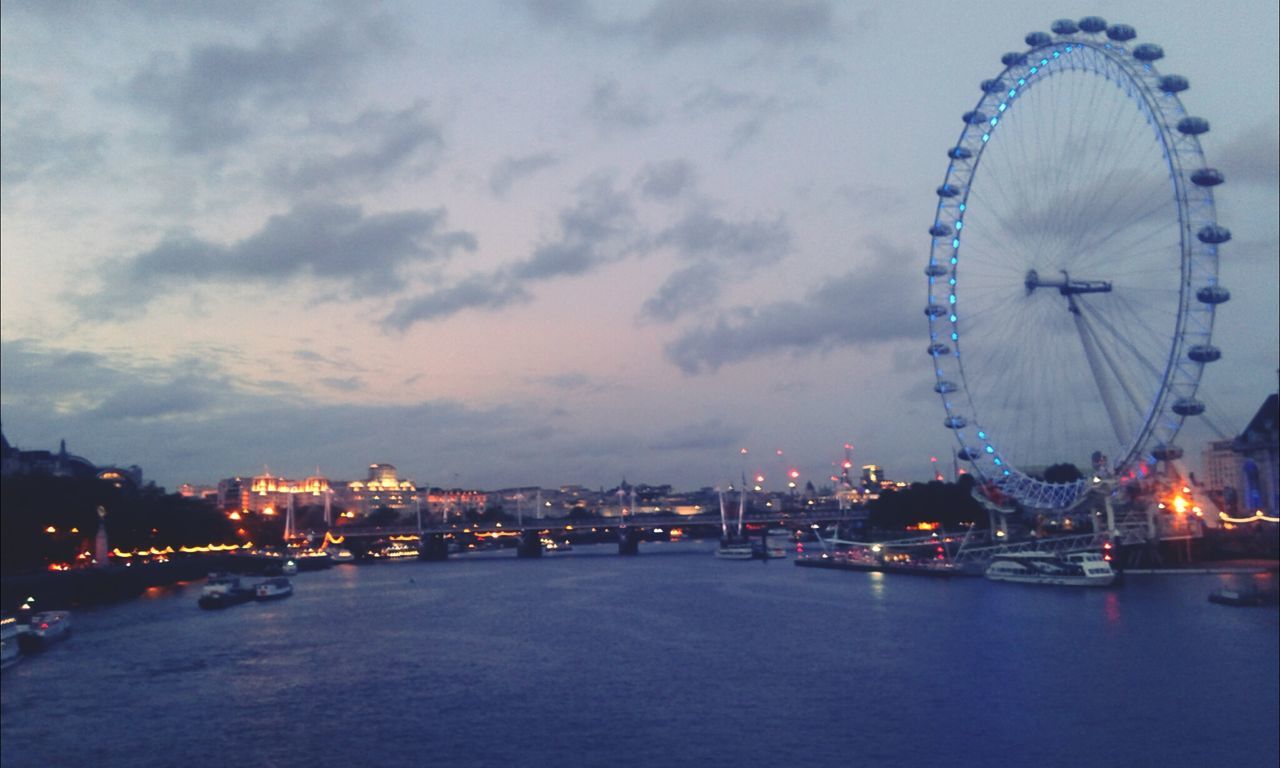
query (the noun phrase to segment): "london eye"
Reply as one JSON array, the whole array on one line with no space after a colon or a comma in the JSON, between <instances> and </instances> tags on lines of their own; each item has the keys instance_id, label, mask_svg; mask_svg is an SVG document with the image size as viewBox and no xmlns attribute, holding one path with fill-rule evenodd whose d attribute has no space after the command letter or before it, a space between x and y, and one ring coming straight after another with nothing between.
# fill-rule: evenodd
<instances>
[{"instance_id":1,"label":"london eye","mask_svg":"<svg viewBox=\"0 0 1280 768\"><path fill-rule=\"evenodd\" d=\"M1134 28L1093 17L1060 21L1024 37L1028 48L1004 54L995 76L981 82L976 106L963 114L959 139L951 148L932 226L926 307L936 391L944 406L943 424L956 435L958 455L987 487L1030 508L1067 509L1081 499L1095 476L1140 477L1182 454L1175 440L1184 420L1205 410L1196 394L1204 366L1222 357L1211 341L1215 309L1231 296L1218 282L1218 254L1231 233L1217 223L1213 192L1224 176L1205 162L1198 138L1210 129L1206 119L1186 113L1180 95L1190 87L1186 77L1158 72L1161 46L1137 42ZM1064 464L1087 468L1083 478L1046 476L1045 468Z\"/></svg>"}]
</instances>

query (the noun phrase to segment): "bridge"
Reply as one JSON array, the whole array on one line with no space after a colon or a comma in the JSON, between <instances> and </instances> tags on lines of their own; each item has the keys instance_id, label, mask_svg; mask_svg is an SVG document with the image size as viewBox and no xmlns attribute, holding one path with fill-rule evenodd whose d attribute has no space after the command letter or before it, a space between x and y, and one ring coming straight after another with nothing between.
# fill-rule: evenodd
<instances>
[{"instance_id":1,"label":"bridge","mask_svg":"<svg viewBox=\"0 0 1280 768\"><path fill-rule=\"evenodd\" d=\"M544 550L543 538L585 536L606 539L616 537L620 554L637 555L640 542L652 534L668 533L673 529L719 529L725 524L719 515L702 513L692 515L660 514L587 519L559 518L532 518L524 520L383 527L348 526L332 529L326 536L328 541L345 543L349 541L363 549L380 540L409 542L415 539L419 542L418 553L424 559L445 559L449 553L448 540L460 536L487 538L518 537L517 556L538 557ZM754 536L766 536L769 530L809 530L852 520L855 514L850 510L825 509L803 511L795 514L774 512L744 514L740 528ZM736 519L732 525L739 529Z\"/></svg>"}]
</instances>

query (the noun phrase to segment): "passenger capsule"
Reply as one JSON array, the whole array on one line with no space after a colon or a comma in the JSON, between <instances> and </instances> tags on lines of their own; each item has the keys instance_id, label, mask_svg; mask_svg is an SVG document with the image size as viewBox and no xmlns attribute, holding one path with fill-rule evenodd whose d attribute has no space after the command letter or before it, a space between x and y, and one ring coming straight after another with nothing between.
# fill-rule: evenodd
<instances>
[{"instance_id":1,"label":"passenger capsule","mask_svg":"<svg viewBox=\"0 0 1280 768\"><path fill-rule=\"evenodd\" d=\"M1188 351L1188 358L1194 362L1203 363L1215 362L1221 358L1221 350L1215 346L1210 344L1198 344L1190 347Z\"/></svg>"},{"instance_id":2,"label":"passenger capsule","mask_svg":"<svg viewBox=\"0 0 1280 768\"><path fill-rule=\"evenodd\" d=\"M1191 175L1192 182L1198 186L1205 187L1210 187L1218 185L1225 181L1223 174L1215 168L1204 168L1194 171Z\"/></svg>"},{"instance_id":3,"label":"passenger capsule","mask_svg":"<svg viewBox=\"0 0 1280 768\"><path fill-rule=\"evenodd\" d=\"M930 355L934 357L939 357L948 355L950 352L950 348L946 345L939 342L935 342L929 346L927 350Z\"/></svg>"},{"instance_id":4,"label":"passenger capsule","mask_svg":"<svg viewBox=\"0 0 1280 768\"><path fill-rule=\"evenodd\" d=\"M1096 34L1105 31L1107 27L1107 23L1103 18L1096 16L1083 17L1079 22L1079 28L1085 32L1092 34Z\"/></svg>"},{"instance_id":5,"label":"passenger capsule","mask_svg":"<svg viewBox=\"0 0 1280 768\"><path fill-rule=\"evenodd\" d=\"M1193 398L1184 398L1179 399L1173 404L1172 409L1175 413L1181 416L1191 416L1198 415L1204 412L1205 408L1204 403Z\"/></svg>"},{"instance_id":6,"label":"passenger capsule","mask_svg":"<svg viewBox=\"0 0 1280 768\"><path fill-rule=\"evenodd\" d=\"M1158 83L1161 90L1166 93L1177 93L1189 89L1189 82L1186 77L1179 75L1164 75L1159 78Z\"/></svg>"},{"instance_id":7,"label":"passenger capsule","mask_svg":"<svg viewBox=\"0 0 1280 768\"><path fill-rule=\"evenodd\" d=\"M1026 54L1021 52L1011 52L1004 54L1001 58L1001 62L1007 67L1025 64L1027 59Z\"/></svg>"},{"instance_id":8,"label":"passenger capsule","mask_svg":"<svg viewBox=\"0 0 1280 768\"><path fill-rule=\"evenodd\" d=\"M1024 38L1028 46L1035 48L1050 45L1052 42L1052 37L1047 33L1038 31L1029 33Z\"/></svg>"},{"instance_id":9,"label":"passenger capsule","mask_svg":"<svg viewBox=\"0 0 1280 768\"><path fill-rule=\"evenodd\" d=\"M1075 21L1070 19L1061 19L1054 21L1051 25L1051 29L1055 35L1072 35L1079 31L1079 27Z\"/></svg>"},{"instance_id":10,"label":"passenger capsule","mask_svg":"<svg viewBox=\"0 0 1280 768\"><path fill-rule=\"evenodd\" d=\"M946 314L947 314L947 308L938 304L928 304L924 310L925 315L931 318L938 318Z\"/></svg>"},{"instance_id":11,"label":"passenger capsule","mask_svg":"<svg viewBox=\"0 0 1280 768\"><path fill-rule=\"evenodd\" d=\"M947 237L953 234L953 229L948 225L941 223L939 223L929 228L929 233L935 237Z\"/></svg>"},{"instance_id":12,"label":"passenger capsule","mask_svg":"<svg viewBox=\"0 0 1280 768\"><path fill-rule=\"evenodd\" d=\"M996 78L998 79L993 79L983 80L980 84L980 89L985 93L996 93L1002 91L1007 87L1003 80Z\"/></svg>"},{"instance_id":13,"label":"passenger capsule","mask_svg":"<svg viewBox=\"0 0 1280 768\"><path fill-rule=\"evenodd\" d=\"M949 270L943 265L935 262L928 265L925 270L925 274L930 277L940 277L948 274Z\"/></svg>"},{"instance_id":14,"label":"passenger capsule","mask_svg":"<svg viewBox=\"0 0 1280 768\"><path fill-rule=\"evenodd\" d=\"M948 150L947 155L952 159L958 160L967 159L972 157L972 152L968 149L962 146L958 146Z\"/></svg>"},{"instance_id":15,"label":"passenger capsule","mask_svg":"<svg viewBox=\"0 0 1280 768\"><path fill-rule=\"evenodd\" d=\"M1177 130L1186 135L1199 135L1208 132L1209 128L1209 124L1207 120L1201 117L1190 116L1180 119L1176 125Z\"/></svg>"},{"instance_id":16,"label":"passenger capsule","mask_svg":"<svg viewBox=\"0 0 1280 768\"><path fill-rule=\"evenodd\" d=\"M1200 288L1196 293L1196 296L1199 301L1206 304L1215 305L1221 304L1227 302L1230 298L1230 294L1229 290L1219 285L1213 285Z\"/></svg>"},{"instance_id":17,"label":"passenger capsule","mask_svg":"<svg viewBox=\"0 0 1280 768\"><path fill-rule=\"evenodd\" d=\"M966 447L957 452L957 458L967 461L971 461L975 460L981 456L981 451L975 448L970 447Z\"/></svg>"},{"instance_id":18,"label":"passenger capsule","mask_svg":"<svg viewBox=\"0 0 1280 768\"><path fill-rule=\"evenodd\" d=\"M962 117L963 121L970 125L979 125L987 122L988 118L983 112L976 110L975 110L964 113Z\"/></svg>"},{"instance_id":19,"label":"passenger capsule","mask_svg":"<svg viewBox=\"0 0 1280 768\"><path fill-rule=\"evenodd\" d=\"M1131 26L1127 24L1115 24L1108 28L1106 34L1111 39L1120 42L1124 42L1136 38L1136 30Z\"/></svg>"},{"instance_id":20,"label":"passenger capsule","mask_svg":"<svg viewBox=\"0 0 1280 768\"><path fill-rule=\"evenodd\" d=\"M936 385L935 383L934 391L939 394L947 394L955 392L958 389L955 383L947 380L940 380Z\"/></svg>"},{"instance_id":21,"label":"passenger capsule","mask_svg":"<svg viewBox=\"0 0 1280 768\"><path fill-rule=\"evenodd\" d=\"M1174 445L1157 445L1152 452L1154 457L1160 461L1175 461L1182 458L1185 453L1181 447Z\"/></svg>"},{"instance_id":22,"label":"passenger capsule","mask_svg":"<svg viewBox=\"0 0 1280 768\"><path fill-rule=\"evenodd\" d=\"M1133 57L1139 60L1148 63L1158 60L1164 56L1161 46L1153 43L1144 43L1137 46L1133 49Z\"/></svg>"},{"instance_id":23,"label":"passenger capsule","mask_svg":"<svg viewBox=\"0 0 1280 768\"><path fill-rule=\"evenodd\" d=\"M950 416L944 420L944 424L947 428L956 430L964 428L967 424L967 422L962 416Z\"/></svg>"},{"instance_id":24,"label":"passenger capsule","mask_svg":"<svg viewBox=\"0 0 1280 768\"><path fill-rule=\"evenodd\" d=\"M1197 237L1202 243L1215 245L1225 243L1231 239L1231 232L1226 228L1215 224L1202 227L1197 233Z\"/></svg>"},{"instance_id":25,"label":"passenger capsule","mask_svg":"<svg viewBox=\"0 0 1280 768\"><path fill-rule=\"evenodd\" d=\"M955 197L960 194L960 190L956 187L950 184L945 184L937 188L936 192L940 197L949 198Z\"/></svg>"}]
</instances>

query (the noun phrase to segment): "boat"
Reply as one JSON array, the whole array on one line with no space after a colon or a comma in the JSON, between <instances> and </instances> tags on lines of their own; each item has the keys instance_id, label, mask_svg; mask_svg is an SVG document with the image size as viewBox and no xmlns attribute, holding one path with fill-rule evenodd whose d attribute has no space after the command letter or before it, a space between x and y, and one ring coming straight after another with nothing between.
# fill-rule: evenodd
<instances>
[{"instance_id":1,"label":"boat","mask_svg":"<svg viewBox=\"0 0 1280 768\"><path fill-rule=\"evenodd\" d=\"M260 601L285 598L293 594L292 584L288 578L282 577L272 577L258 583L255 589L255 598Z\"/></svg>"},{"instance_id":2,"label":"boat","mask_svg":"<svg viewBox=\"0 0 1280 768\"><path fill-rule=\"evenodd\" d=\"M755 558L754 549L750 541L722 540L714 555L718 558L732 560L750 560Z\"/></svg>"},{"instance_id":3,"label":"boat","mask_svg":"<svg viewBox=\"0 0 1280 768\"><path fill-rule=\"evenodd\" d=\"M11 666L21 659L20 636L26 632L28 626L19 623L15 617L5 616L0 619L0 669Z\"/></svg>"},{"instance_id":4,"label":"boat","mask_svg":"<svg viewBox=\"0 0 1280 768\"><path fill-rule=\"evenodd\" d=\"M291 559L285 562L281 568L282 575L289 576L296 575L299 570L298 563Z\"/></svg>"},{"instance_id":5,"label":"boat","mask_svg":"<svg viewBox=\"0 0 1280 768\"><path fill-rule=\"evenodd\" d=\"M572 544L568 539L557 540L550 537L541 537L540 541L544 554L557 554L570 552L573 549Z\"/></svg>"},{"instance_id":6,"label":"boat","mask_svg":"<svg viewBox=\"0 0 1280 768\"><path fill-rule=\"evenodd\" d=\"M787 551L784 547L773 546L757 541L730 539L732 540L722 540L715 554L716 558L734 560L758 560L787 558Z\"/></svg>"},{"instance_id":7,"label":"boat","mask_svg":"<svg viewBox=\"0 0 1280 768\"><path fill-rule=\"evenodd\" d=\"M69 611L54 610L32 614L30 624L26 631L18 635L18 643L23 653L39 652L54 642L71 637L71 615Z\"/></svg>"},{"instance_id":8,"label":"boat","mask_svg":"<svg viewBox=\"0 0 1280 768\"><path fill-rule=\"evenodd\" d=\"M329 554L332 563L337 564L354 562L355 558L353 554L347 548L335 548L326 550Z\"/></svg>"},{"instance_id":9,"label":"boat","mask_svg":"<svg viewBox=\"0 0 1280 768\"><path fill-rule=\"evenodd\" d=\"M1260 606L1266 604L1266 597L1261 593L1255 590L1245 590L1225 588L1221 588L1210 593L1208 597L1209 602L1225 605L1238 606Z\"/></svg>"},{"instance_id":10,"label":"boat","mask_svg":"<svg viewBox=\"0 0 1280 768\"><path fill-rule=\"evenodd\" d=\"M253 598L254 592L252 588L243 586L240 577L234 575L221 573L214 573L209 575L208 579L197 602L200 607L206 609L220 609L247 602Z\"/></svg>"},{"instance_id":11,"label":"boat","mask_svg":"<svg viewBox=\"0 0 1280 768\"><path fill-rule=\"evenodd\" d=\"M1049 552L1032 550L1006 553L995 556L986 569L985 576L993 581L1074 586L1109 586L1116 580L1116 573L1099 552L1079 552L1062 555Z\"/></svg>"}]
</instances>

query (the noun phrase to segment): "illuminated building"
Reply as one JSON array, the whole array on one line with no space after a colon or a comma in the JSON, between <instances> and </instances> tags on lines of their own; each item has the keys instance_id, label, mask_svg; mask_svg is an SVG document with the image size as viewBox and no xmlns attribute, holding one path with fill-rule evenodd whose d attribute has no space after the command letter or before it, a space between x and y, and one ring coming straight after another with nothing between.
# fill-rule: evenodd
<instances>
[{"instance_id":1,"label":"illuminated building","mask_svg":"<svg viewBox=\"0 0 1280 768\"><path fill-rule=\"evenodd\" d=\"M1278 516L1278 487L1280 483L1280 411L1277 395L1272 393L1266 400L1239 436L1234 439L1232 447L1240 459L1239 488L1239 503L1243 513L1260 514L1273 519Z\"/></svg>"},{"instance_id":2,"label":"illuminated building","mask_svg":"<svg viewBox=\"0 0 1280 768\"><path fill-rule=\"evenodd\" d=\"M404 509L410 507L418 497L416 487L412 480L398 478L396 467L390 464L381 463L370 465L367 479L363 481L350 481L342 488L338 488L338 502L347 509L358 509L365 515L381 507L396 509Z\"/></svg>"}]
</instances>

